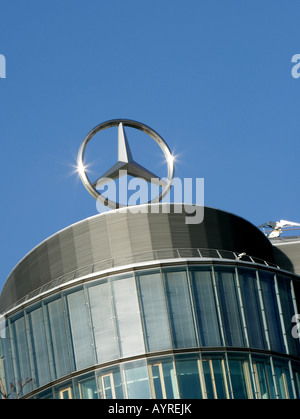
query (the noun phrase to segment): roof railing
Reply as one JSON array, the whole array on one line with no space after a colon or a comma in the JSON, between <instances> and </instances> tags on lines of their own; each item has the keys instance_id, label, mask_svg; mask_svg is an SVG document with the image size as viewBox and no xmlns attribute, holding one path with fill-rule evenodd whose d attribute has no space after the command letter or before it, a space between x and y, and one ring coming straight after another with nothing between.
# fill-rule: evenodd
<instances>
[{"instance_id":1,"label":"roof railing","mask_svg":"<svg viewBox=\"0 0 300 419\"><path fill-rule=\"evenodd\" d=\"M48 291L53 288L56 288L66 283L82 277L106 270L117 268L123 266L153 261L164 261L172 259L180 259L211 260L215 259L220 260L224 260L240 261L262 265L279 269L279 266L273 263L243 253L239 253L227 250L222 250L202 248L172 248L168 249L162 249L147 251L115 258L106 259L84 267L82 267L52 280L31 292L16 302L5 311L10 311L21 304L22 304L38 295Z\"/></svg>"}]
</instances>

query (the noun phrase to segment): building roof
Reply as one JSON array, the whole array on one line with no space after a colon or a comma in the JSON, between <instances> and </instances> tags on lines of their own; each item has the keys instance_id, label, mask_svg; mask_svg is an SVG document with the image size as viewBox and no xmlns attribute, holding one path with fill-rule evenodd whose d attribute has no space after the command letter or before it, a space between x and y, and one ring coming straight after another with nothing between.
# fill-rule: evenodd
<instances>
[{"instance_id":1,"label":"building roof","mask_svg":"<svg viewBox=\"0 0 300 419\"><path fill-rule=\"evenodd\" d=\"M292 272L300 276L300 236L281 236L277 238L270 239L270 241L274 247L274 258L275 262L284 269Z\"/></svg>"},{"instance_id":2,"label":"building roof","mask_svg":"<svg viewBox=\"0 0 300 419\"><path fill-rule=\"evenodd\" d=\"M184 249L201 248L227 250L240 253L244 252L251 256L273 262L273 252L271 243L259 229L249 222L240 217L227 212L207 207L198 207L204 214L203 222L196 224L187 224L186 221L192 208L190 205L184 208L181 204L154 204L135 207L139 212L135 213L122 209L99 214L81 221L64 229L45 240L25 256L12 271L4 285L0 298L0 314L27 295L46 286L51 288L53 281L63 276L70 275L70 279L77 275L83 275L92 267L95 272L95 265L106 260L118 260L120 265L126 265L133 255L140 255L139 261L149 260L149 253L165 249ZM171 210L167 214L168 205Z\"/></svg>"}]
</instances>

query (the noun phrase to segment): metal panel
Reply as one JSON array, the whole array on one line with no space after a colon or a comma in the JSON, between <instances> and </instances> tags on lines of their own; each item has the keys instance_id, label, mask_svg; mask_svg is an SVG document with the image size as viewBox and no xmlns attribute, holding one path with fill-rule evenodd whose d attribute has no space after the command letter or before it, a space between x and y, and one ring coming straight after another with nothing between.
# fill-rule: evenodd
<instances>
[{"instance_id":1,"label":"metal panel","mask_svg":"<svg viewBox=\"0 0 300 419\"><path fill-rule=\"evenodd\" d=\"M49 239L46 243L45 246L45 251L47 251L49 259L50 271L50 275L51 279L53 279L57 278L62 275L62 271L61 268L62 264L61 251L59 238L59 234L57 234ZM46 280L47 275L47 271L42 275L45 276L44 280ZM28 258L32 257L28 254Z\"/></svg>"},{"instance_id":2,"label":"metal panel","mask_svg":"<svg viewBox=\"0 0 300 419\"><path fill-rule=\"evenodd\" d=\"M129 255L131 254L131 246L130 235L128 226L127 213L121 213L115 212L113 213L107 213L107 224L109 239L110 246L112 257L116 257L116 258Z\"/></svg>"},{"instance_id":3,"label":"metal panel","mask_svg":"<svg viewBox=\"0 0 300 419\"><path fill-rule=\"evenodd\" d=\"M271 242L254 226L245 220L232 214L206 207L204 213L204 221L199 224L185 224L186 213L174 213L174 208L179 209L181 204L158 204L147 207L148 213L134 213L120 210L97 215L79 222L57 233L46 240L34 249L17 265L8 278L3 288L0 298L0 313L6 310L25 296L51 281L56 284L55 280L67 274L68 278L77 277L76 272L89 272L102 266L110 266L114 262L119 266L123 264L134 263L137 254L139 262L143 261L143 251L145 260L149 260L149 255L155 255L158 250L169 250L170 254L176 256L172 249L199 248L226 250L237 252L245 252L249 255L273 262L273 254ZM170 213L165 212L169 205L171 209ZM159 213L154 213L153 209L157 209ZM60 282L65 282L63 277Z\"/></svg>"},{"instance_id":4,"label":"metal panel","mask_svg":"<svg viewBox=\"0 0 300 419\"><path fill-rule=\"evenodd\" d=\"M70 272L79 267L77 263L76 253L75 248L74 229L77 230L78 226L71 227L63 231L59 235L59 243L61 254L61 273L64 274Z\"/></svg>"},{"instance_id":5,"label":"metal panel","mask_svg":"<svg viewBox=\"0 0 300 419\"><path fill-rule=\"evenodd\" d=\"M198 230L198 229L201 224L197 225L197 224L192 226L191 230L185 222L185 218L186 216L185 212L181 213L177 213L171 212L169 215L169 221L172 247L177 248L193 248L191 234L194 230ZM182 211L182 205L176 205L176 209Z\"/></svg>"},{"instance_id":6,"label":"metal panel","mask_svg":"<svg viewBox=\"0 0 300 419\"><path fill-rule=\"evenodd\" d=\"M138 218L135 214L129 213L127 217L128 221L128 229L130 233L130 240L132 252L133 254L137 254L143 252L152 251L152 244L150 232L149 219L149 214L139 214Z\"/></svg>"},{"instance_id":7,"label":"metal panel","mask_svg":"<svg viewBox=\"0 0 300 419\"><path fill-rule=\"evenodd\" d=\"M153 249L157 250L161 249L172 248L172 241L170 228L169 223L169 214L155 214L149 213L149 227L151 240Z\"/></svg>"},{"instance_id":8,"label":"metal panel","mask_svg":"<svg viewBox=\"0 0 300 419\"><path fill-rule=\"evenodd\" d=\"M103 216L102 217L93 217L86 220L88 227L90 237L91 245L91 253L93 257L93 260L95 263L102 260L110 259L112 256L111 254L109 238L107 226L107 217ZM86 224L82 223L85 228Z\"/></svg>"},{"instance_id":9,"label":"metal panel","mask_svg":"<svg viewBox=\"0 0 300 419\"><path fill-rule=\"evenodd\" d=\"M74 248L76 256L76 262L78 267L84 267L93 264L94 261L92 251L90 232L89 226L85 223L81 223L75 228L73 228L74 244Z\"/></svg>"}]
</instances>

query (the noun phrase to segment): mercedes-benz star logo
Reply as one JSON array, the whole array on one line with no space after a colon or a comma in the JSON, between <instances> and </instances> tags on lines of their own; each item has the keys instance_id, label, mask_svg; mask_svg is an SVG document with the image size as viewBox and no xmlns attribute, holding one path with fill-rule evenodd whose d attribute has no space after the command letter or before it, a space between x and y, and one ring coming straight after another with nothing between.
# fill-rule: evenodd
<instances>
[{"instance_id":1,"label":"mercedes-benz star logo","mask_svg":"<svg viewBox=\"0 0 300 419\"><path fill-rule=\"evenodd\" d=\"M168 192L171 186L174 174L174 159L167 145L160 135L146 125L136 121L124 119L114 119L100 124L89 132L82 143L78 153L77 162L78 171L83 184L90 194L104 205L114 208L126 207L127 206L118 202L114 202L103 196L99 192L97 188L111 180L117 179L125 174L144 179L146 181L162 186L162 191L158 196L147 202L152 203L161 201ZM84 155L87 144L95 134L105 129L118 126L118 162L96 180L92 182L88 178L84 161ZM134 161L126 135L124 127L129 127L137 129L149 135L160 147L163 152L167 162L168 174L166 181L157 176L136 162Z\"/></svg>"}]
</instances>

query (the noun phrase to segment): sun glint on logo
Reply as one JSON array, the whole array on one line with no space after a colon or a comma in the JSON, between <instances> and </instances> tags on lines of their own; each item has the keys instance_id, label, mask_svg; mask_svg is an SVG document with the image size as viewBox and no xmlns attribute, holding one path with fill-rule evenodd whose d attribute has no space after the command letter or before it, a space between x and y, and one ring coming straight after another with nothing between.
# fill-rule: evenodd
<instances>
[{"instance_id":1,"label":"sun glint on logo","mask_svg":"<svg viewBox=\"0 0 300 419\"><path fill-rule=\"evenodd\" d=\"M129 175L163 187L162 192L156 197L147 202L150 203L159 202L168 192L171 186L174 174L174 160L171 151L161 136L152 129L144 124L136 121L128 120L115 119L103 123L94 128L85 138L78 152L77 165L80 177L85 187L91 195L104 205L114 209L126 206L125 204L111 200L104 196L99 192L99 188L104 184L117 179L125 175ZM96 133L108 128L114 127L118 125L118 161L108 170L97 179L92 181L88 178L85 164L84 163L84 154L88 143ZM144 132L150 136L160 147L164 155L167 162L168 171L168 175L166 180L159 177L138 163L133 159L132 154L125 131L124 126L134 128Z\"/></svg>"},{"instance_id":2,"label":"sun glint on logo","mask_svg":"<svg viewBox=\"0 0 300 419\"><path fill-rule=\"evenodd\" d=\"M173 196L177 198L176 202L183 203L185 212L189 214L196 213L194 217L186 217L186 223L193 224L202 222L203 218L204 194L204 184L203 179L196 178L196 193L195 194L198 207L192 205L193 187L191 177L183 180L174 178L174 158L168 146L161 136L151 128L144 124L136 121L125 119L114 119L100 124L90 131L85 138L80 147L77 158L77 170L83 184L87 190L97 201L97 210L103 213L103 207L114 209L122 208L127 209L133 212L144 212L148 211L149 207L141 204L152 204L159 203L169 192L172 186ZM118 158L116 163L100 176L93 180L90 180L84 158L87 145L94 136L104 130L112 127L118 127ZM136 161L133 156L124 127L133 128L146 134L156 142L162 151L167 167L167 177L160 177ZM152 212L156 212L157 206L151 206ZM116 180L118 183L119 194L117 198ZM131 177L129 182L122 180L127 177ZM130 195L129 192L134 190L137 192ZM178 209L179 205L175 212L180 212ZM163 211L168 212L165 207ZM190 204L185 207L185 203ZM150 185L150 189L146 185Z\"/></svg>"}]
</instances>

